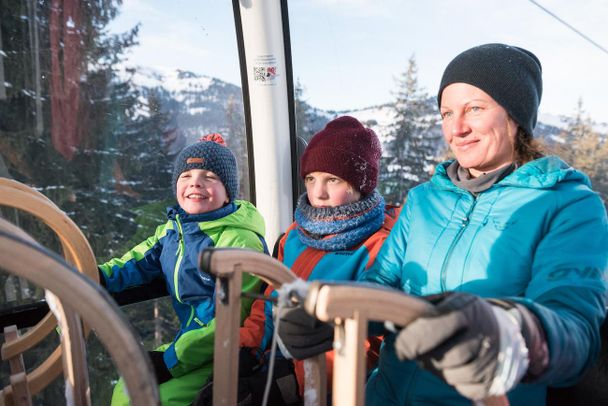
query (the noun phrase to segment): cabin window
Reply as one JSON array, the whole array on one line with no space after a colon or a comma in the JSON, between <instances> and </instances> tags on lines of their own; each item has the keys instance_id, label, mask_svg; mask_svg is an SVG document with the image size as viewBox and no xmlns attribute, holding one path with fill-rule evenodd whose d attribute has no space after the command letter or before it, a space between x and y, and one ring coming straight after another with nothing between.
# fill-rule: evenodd
<instances>
[{"instance_id":1,"label":"cabin window","mask_svg":"<svg viewBox=\"0 0 608 406\"><path fill-rule=\"evenodd\" d=\"M87 237L99 262L118 256L154 233L155 227L165 221L165 207L175 204L171 182L174 159L181 149L207 133L220 132L237 157L240 168L240 198L250 199L242 93L232 2L180 0L176 3L151 1L6 0L0 2L0 176L17 180L33 187L48 197L71 217ZM148 349L171 340L176 330L169 301L165 298L123 308L142 336ZM116 375L115 369L96 343L89 350L91 386L96 404L108 404ZM43 300L43 290L0 270L0 310ZM28 215L6 207L0 207L0 214L22 227L43 245L60 252L60 246L50 230ZM44 404L63 404L63 390L50 387L39 397ZM0 370L0 386L8 383L8 368L4 362Z\"/></svg>"}]
</instances>

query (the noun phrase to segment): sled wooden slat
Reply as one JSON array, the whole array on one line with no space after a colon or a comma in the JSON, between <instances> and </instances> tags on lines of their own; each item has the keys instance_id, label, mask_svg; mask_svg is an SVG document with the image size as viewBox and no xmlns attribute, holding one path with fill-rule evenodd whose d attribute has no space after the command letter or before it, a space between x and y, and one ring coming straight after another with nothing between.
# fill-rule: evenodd
<instances>
[{"instance_id":1,"label":"sled wooden slat","mask_svg":"<svg viewBox=\"0 0 608 406\"><path fill-rule=\"evenodd\" d=\"M0 351L3 360L11 358L16 355L23 353L32 348L42 341L55 327L58 324L55 318L50 312L33 328L21 336L19 341L3 344L3 345Z\"/></svg>"},{"instance_id":2,"label":"sled wooden slat","mask_svg":"<svg viewBox=\"0 0 608 406\"><path fill-rule=\"evenodd\" d=\"M10 376L10 385L13 389L12 400L12 404L16 406L32 406L31 397L27 383L27 378L24 372L13 375Z\"/></svg>"},{"instance_id":3,"label":"sled wooden slat","mask_svg":"<svg viewBox=\"0 0 608 406\"><path fill-rule=\"evenodd\" d=\"M25 371L25 364L23 361L23 354L18 354L8 360L10 371L11 369L11 374L17 374ZM19 330L17 330L17 326L9 326L4 329L4 340L9 343L16 340L19 336Z\"/></svg>"},{"instance_id":4,"label":"sled wooden slat","mask_svg":"<svg viewBox=\"0 0 608 406\"><path fill-rule=\"evenodd\" d=\"M62 354L61 347L57 347L39 366L28 374L28 385L32 395L36 395L53 382L62 372Z\"/></svg>"},{"instance_id":5,"label":"sled wooden slat","mask_svg":"<svg viewBox=\"0 0 608 406\"><path fill-rule=\"evenodd\" d=\"M25 372L25 367L22 354L17 354L17 355L9 359L9 366L11 374L15 374ZM13 325L14 326L9 326L4 329L5 342L11 342L15 340L19 337L19 333L17 327Z\"/></svg>"},{"instance_id":6,"label":"sled wooden slat","mask_svg":"<svg viewBox=\"0 0 608 406\"><path fill-rule=\"evenodd\" d=\"M62 372L62 354L61 347L57 347L38 367L27 375L27 383L30 394L34 396L39 393L56 379ZM0 393L0 406L2 406L1 400L2 396L12 399L12 388L7 385Z\"/></svg>"},{"instance_id":7,"label":"sled wooden slat","mask_svg":"<svg viewBox=\"0 0 608 406\"><path fill-rule=\"evenodd\" d=\"M84 405L91 405L86 354L86 345L83 333L82 323L80 318L76 311L69 306L65 305L55 296L51 293L47 291L47 301L56 317L61 332L60 339L61 337L62 368L65 381L65 387L66 394L70 399L74 399L75 404Z\"/></svg>"},{"instance_id":8,"label":"sled wooden slat","mask_svg":"<svg viewBox=\"0 0 608 406\"><path fill-rule=\"evenodd\" d=\"M10 377L9 379L11 391L11 399L14 404L24 404L29 405L30 399L31 397L27 383L27 379L24 362L22 354L19 354L9 359ZM14 326L9 326L4 329L5 342L11 342L19 338L19 333L17 327L13 325Z\"/></svg>"}]
</instances>

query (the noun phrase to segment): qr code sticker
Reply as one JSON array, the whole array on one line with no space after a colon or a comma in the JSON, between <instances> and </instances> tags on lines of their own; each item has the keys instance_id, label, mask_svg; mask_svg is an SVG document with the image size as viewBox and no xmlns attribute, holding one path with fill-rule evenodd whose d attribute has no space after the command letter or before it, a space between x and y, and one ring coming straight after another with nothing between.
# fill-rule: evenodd
<instances>
[{"instance_id":1,"label":"qr code sticker","mask_svg":"<svg viewBox=\"0 0 608 406\"><path fill-rule=\"evenodd\" d=\"M254 67L254 81L265 81L266 79L265 72L265 68L263 67Z\"/></svg>"}]
</instances>

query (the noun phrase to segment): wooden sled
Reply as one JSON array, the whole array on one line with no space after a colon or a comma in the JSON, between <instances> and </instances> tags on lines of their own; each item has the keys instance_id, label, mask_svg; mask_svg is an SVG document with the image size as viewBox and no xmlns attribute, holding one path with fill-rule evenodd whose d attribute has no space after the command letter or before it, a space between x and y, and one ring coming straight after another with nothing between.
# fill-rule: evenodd
<instances>
[{"instance_id":1,"label":"wooden sled","mask_svg":"<svg viewBox=\"0 0 608 406\"><path fill-rule=\"evenodd\" d=\"M278 290L284 283L292 282L297 278L287 267L270 256L248 250L233 248L218 248L203 251L200 258L200 270L211 273L219 279L216 285L216 325L214 355L214 378L213 395L214 405L235 406L237 401L238 361L242 273L246 272L255 275ZM306 376L305 391L305 405L310 406L325 406L327 394L325 364L325 354L318 356L305 361L305 368L312 372Z\"/></svg>"},{"instance_id":2,"label":"wooden sled","mask_svg":"<svg viewBox=\"0 0 608 406\"><path fill-rule=\"evenodd\" d=\"M156 383L149 360L139 343L133 330L105 290L85 276L76 272L60 258L30 240L6 231L9 228L4 220L0 220L0 255L3 269L50 291L55 297L49 304L60 320L61 344L60 361L63 365L67 396L77 405L90 405L90 398L82 324L80 318L95 330L101 342L110 354L120 373L123 377L133 405L160 405ZM33 392L28 377L22 368L22 356L19 354L9 358L12 368L11 385L0 392L0 400L5 404L30 405ZM8 329L8 340L17 335L14 329ZM23 370L15 372L15 368Z\"/></svg>"},{"instance_id":3,"label":"wooden sled","mask_svg":"<svg viewBox=\"0 0 608 406\"><path fill-rule=\"evenodd\" d=\"M113 343L110 347L132 348L132 342L139 347L128 324L119 316L107 314L118 309L104 290L97 286L98 276L96 261L88 241L72 220L44 195L21 183L0 177L0 205L11 207L28 212L46 224L58 235L66 260L82 273L78 274L60 258L40 246L24 231L7 221L0 218L0 259L4 270L24 278L47 290L47 301L52 311L22 337L14 326L5 328L5 341L1 348L2 359L9 362L11 373L11 383L0 391L0 405L31 405L31 398L47 386L63 372L66 380L66 395L77 405L89 405L90 399L84 337L90 329L81 323L82 311L94 308L83 320L93 326L99 326L98 334L105 345L102 335L118 337L129 335L130 345ZM58 317L62 344L32 372L26 372L22 354L39 343L56 329ZM145 386L152 386L154 390L145 389L142 404L158 404L155 381L153 377ZM142 387L129 387L134 402L141 397ZM129 352L119 350L117 357L123 363L130 358ZM135 368L142 369L144 360L128 361L136 364ZM59 278L62 284L59 289L54 288L56 281L52 277ZM146 371L141 379L148 379L150 367L146 364ZM98 293L89 293L92 285ZM79 288L85 282L91 286ZM116 332L125 326L127 330Z\"/></svg>"}]
</instances>

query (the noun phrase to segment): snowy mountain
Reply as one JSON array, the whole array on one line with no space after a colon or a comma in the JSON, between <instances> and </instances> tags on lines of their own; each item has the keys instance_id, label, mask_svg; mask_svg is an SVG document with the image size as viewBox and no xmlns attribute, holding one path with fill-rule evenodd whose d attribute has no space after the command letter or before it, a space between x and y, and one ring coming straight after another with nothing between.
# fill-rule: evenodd
<instances>
[{"instance_id":1,"label":"snowy mountain","mask_svg":"<svg viewBox=\"0 0 608 406\"><path fill-rule=\"evenodd\" d=\"M236 111L242 114L242 92L239 86L211 77L181 70L157 70L139 67L135 69L126 69L122 74L123 79L129 78L142 97L142 109L138 114L150 116L150 109L146 101L151 95L160 99L161 108L176 114L177 123L186 133L190 141L205 133L212 132L221 132L227 125L227 105L233 102ZM355 110L327 111L310 106L307 113L308 127L313 133L321 129L326 122L339 115L350 115L360 120L375 131L383 143L386 143L393 117L389 103ZM541 113L534 135L550 142L563 142L559 135L561 131L566 125L560 115ZM608 134L608 123L595 123L594 128L597 132ZM434 108L435 99L431 96L428 100L430 110ZM439 123L436 131L440 131ZM438 149L444 147L438 144Z\"/></svg>"},{"instance_id":2,"label":"snowy mountain","mask_svg":"<svg viewBox=\"0 0 608 406\"><path fill-rule=\"evenodd\" d=\"M141 109L137 113L148 117L158 109L162 112L171 115L176 123L185 133L191 142L202 134L213 132L221 132L227 127L227 109L232 102L236 111L242 112L242 92L239 86L211 77L181 70L160 70L139 67L135 69L124 70L121 74L121 80L129 79L132 85L140 94ZM153 106L150 102L151 98L157 101Z\"/></svg>"}]
</instances>

